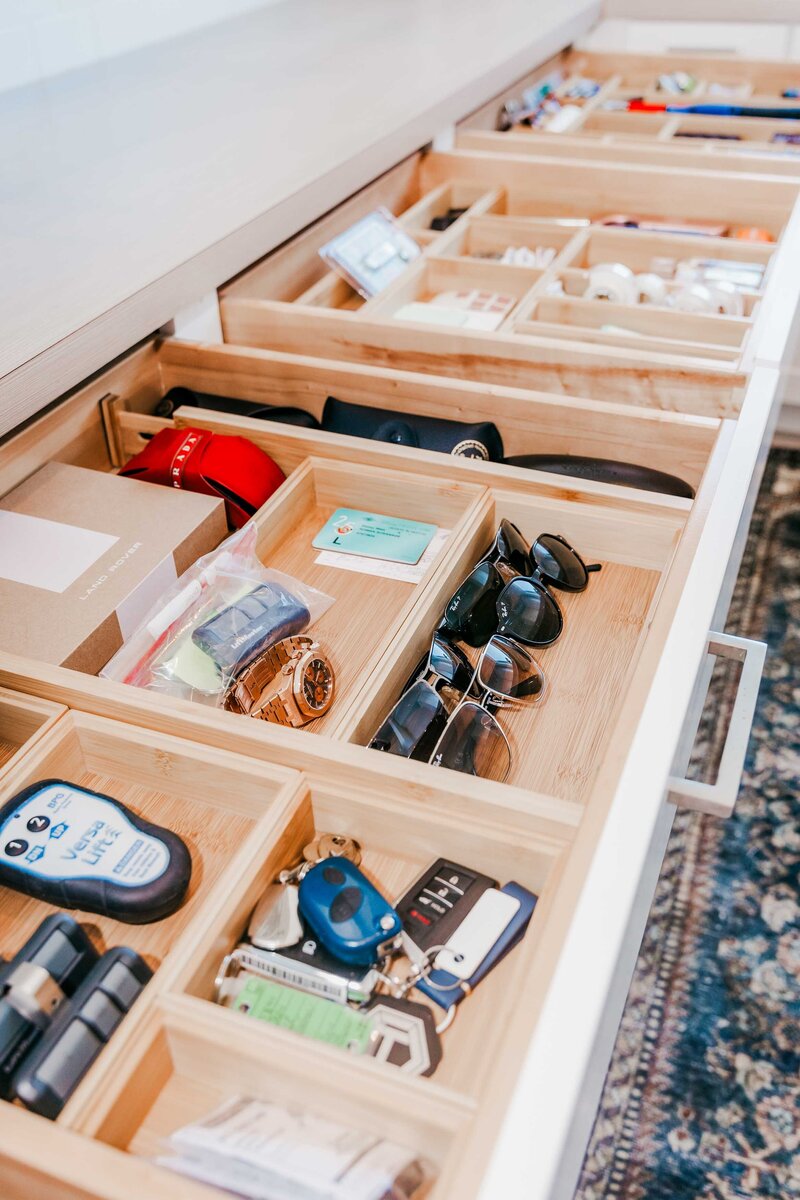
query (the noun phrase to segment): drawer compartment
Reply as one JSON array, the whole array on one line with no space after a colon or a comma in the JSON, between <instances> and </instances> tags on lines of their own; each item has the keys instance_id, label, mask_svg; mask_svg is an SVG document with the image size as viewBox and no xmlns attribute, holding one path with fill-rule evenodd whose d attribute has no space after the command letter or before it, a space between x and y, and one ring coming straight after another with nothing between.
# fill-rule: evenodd
<instances>
[{"instance_id":1,"label":"drawer compartment","mask_svg":"<svg viewBox=\"0 0 800 1200\"><path fill-rule=\"evenodd\" d=\"M520 975L535 953L540 931L548 909L549 881L555 880L560 849L536 831L536 819L515 818L497 809L491 829L485 824L486 812L475 813L466 797L461 814L437 808L436 788L423 804L413 802L397 788L388 787L382 796L371 795L360 788L357 776L352 787L314 781L262 858L240 877L210 931L174 965L169 987L209 1002L214 998L215 980L223 956L244 936L249 917L266 885L285 867L293 865L301 857L303 847L328 831L355 837L362 849L362 870L388 900L396 902L435 859L443 857L495 878L502 885L513 879L540 897L523 941L459 1007L451 1026L442 1035L442 1060L432 1077L419 1079L423 1086L452 1088L463 1096L479 1099L483 1078L491 1071L493 1041L502 1037L505 1012L513 1006L513 994L521 985ZM359 1064L372 1073L399 1074L390 1064L370 1062L367 1056L357 1056ZM486 1026L491 1014L494 1035L476 1038L476 1031ZM266 1039L275 1035L273 1026L258 1024ZM231 1012L237 1026L253 1019ZM439 1020L445 1015L433 1006Z\"/></svg>"},{"instance_id":2,"label":"drawer compartment","mask_svg":"<svg viewBox=\"0 0 800 1200\"><path fill-rule=\"evenodd\" d=\"M36 744L39 739L46 734L65 711L62 705L15 693L6 689L0 689L0 778L11 771L28 750Z\"/></svg>"},{"instance_id":3,"label":"drawer compartment","mask_svg":"<svg viewBox=\"0 0 800 1200\"><path fill-rule=\"evenodd\" d=\"M495 715L511 745L512 764L507 783L581 804L590 795L599 765L608 749L615 717L650 624L664 574L669 566L684 523L677 515L641 506L626 511L572 501L549 501L492 490L492 504L483 521L477 554L465 546L456 575L456 587L491 543L501 519L513 521L530 543L544 531L563 535L587 563L602 563L602 571L591 575L587 589L579 595L551 590L564 616L564 629L554 645L529 650L544 671L548 689L542 702L524 708L500 709ZM432 635L442 615L443 605L432 596L430 604L415 614L413 633L396 643L393 653L365 690L345 729L349 738L366 745L400 695L400 689L429 648ZM386 755L387 770L395 758Z\"/></svg>"},{"instance_id":4,"label":"drawer compartment","mask_svg":"<svg viewBox=\"0 0 800 1200\"><path fill-rule=\"evenodd\" d=\"M510 320L516 306L541 278L541 272L523 267L486 262L431 258L409 269L383 293L367 302L361 311L365 319L407 320L422 324L424 313L432 320L441 307L436 298L444 293L453 296L478 293L479 297L487 294L498 297L485 312L482 307L472 318L497 321L497 329ZM445 314L460 313L459 309L447 308ZM408 306L412 306L416 316L412 316Z\"/></svg>"},{"instance_id":5,"label":"drawer compartment","mask_svg":"<svg viewBox=\"0 0 800 1200\"><path fill-rule=\"evenodd\" d=\"M703 415L663 411L649 404L648 378L640 378L640 407L621 402L613 384L589 381L593 390L584 396L570 396L396 370L234 346L211 347L168 340L159 347L156 357L163 393L177 387L268 405L294 404L320 420L328 396L350 403L469 423L493 422L501 435L505 455L564 454L605 458L646 465L678 477L697 489L721 432L720 417L736 411L737 401L723 380L697 379L697 408ZM525 489L544 481L527 470L397 445L290 426L206 409L186 408L173 412L174 423L245 435L273 456L287 474L297 467L311 454L348 461L401 466L418 471ZM139 450L152 429L167 424L141 411L135 396L121 389L114 403L111 431L118 466ZM113 372L109 374L109 389L115 388Z\"/></svg>"},{"instance_id":6,"label":"drawer compartment","mask_svg":"<svg viewBox=\"0 0 800 1200\"><path fill-rule=\"evenodd\" d=\"M492 214L474 216L467 214L458 228L441 239L431 251L434 256L467 258L479 261L499 261L509 247L516 249L523 248L531 252L538 261L532 264L532 269L546 269L560 252L567 249L581 223L552 221L534 218L515 218Z\"/></svg>"},{"instance_id":7,"label":"drawer compartment","mask_svg":"<svg viewBox=\"0 0 800 1200\"><path fill-rule=\"evenodd\" d=\"M582 294L589 282L588 272L568 271L558 277L557 282L564 289L562 294L534 294L524 312L519 310L515 326L518 332L533 335L545 335L572 343L576 340L600 344L627 345L635 349L651 348L656 351L734 362L742 355L749 330L749 322L740 318L678 312L654 305L622 304L584 298Z\"/></svg>"},{"instance_id":8,"label":"drawer compartment","mask_svg":"<svg viewBox=\"0 0 800 1200\"><path fill-rule=\"evenodd\" d=\"M269 1101L312 1112L412 1147L439 1171L457 1132L471 1119L470 1108L452 1097L445 1099L421 1096L415 1088L410 1096L397 1080L371 1078L367 1089L357 1064L338 1054L331 1064L326 1054L317 1054L317 1045L288 1036L269 1038L259 1026L218 1009L170 997L161 997L138 1034L136 1049L124 1066L123 1089L95 1134L97 1140L147 1160L165 1152L164 1142L177 1128L207 1115L221 1103L237 1096ZM185 1183L181 1177L153 1165L151 1179L152 1195L181 1195L206 1197L223 1194Z\"/></svg>"},{"instance_id":9,"label":"drawer compartment","mask_svg":"<svg viewBox=\"0 0 800 1200\"><path fill-rule=\"evenodd\" d=\"M0 798L2 803L37 781L60 779L114 797L146 820L168 828L183 839L192 856L192 877L185 902L171 917L149 924L133 925L94 914L75 913L75 918L85 925L100 950L124 944L139 952L156 972L189 922L212 898L216 884L235 867L237 857L251 838L272 824L295 777L291 772L240 759L234 755L73 711L63 716L4 778ZM4 886L0 891L0 933L6 958L15 952L55 908Z\"/></svg>"},{"instance_id":10,"label":"drawer compartment","mask_svg":"<svg viewBox=\"0 0 800 1200\"><path fill-rule=\"evenodd\" d=\"M470 537L476 520L473 511L484 495L480 486L438 478L417 476L364 465L355 471L347 465L309 457L258 515L258 555L268 567L294 577L332 597L335 602L313 626L313 635L331 652L336 678L336 693L332 708L308 727L317 732L331 732L343 718L392 639L448 559L454 545ZM418 583L318 563L320 553L311 543L337 509L347 508L431 524L448 533L443 543L433 542L431 560Z\"/></svg>"}]
</instances>

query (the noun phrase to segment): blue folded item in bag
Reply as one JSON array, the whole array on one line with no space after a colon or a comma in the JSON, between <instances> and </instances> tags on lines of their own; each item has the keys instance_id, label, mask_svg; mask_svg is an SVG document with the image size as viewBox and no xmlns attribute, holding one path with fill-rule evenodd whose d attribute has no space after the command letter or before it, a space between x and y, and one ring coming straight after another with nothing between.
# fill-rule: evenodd
<instances>
[{"instance_id":1,"label":"blue folded item in bag","mask_svg":"<svg viewBox=\"0 0 800 1200\"><path fill-rule=\"evenodd\" d=\"M298 598L277 583L266 583L260 585L195 629L191 636L195 645L212 659L225 677L232 677L249 664L257 655L283 639L303 632L310 624L310 612Z\"/></svg>"}]
</instances>

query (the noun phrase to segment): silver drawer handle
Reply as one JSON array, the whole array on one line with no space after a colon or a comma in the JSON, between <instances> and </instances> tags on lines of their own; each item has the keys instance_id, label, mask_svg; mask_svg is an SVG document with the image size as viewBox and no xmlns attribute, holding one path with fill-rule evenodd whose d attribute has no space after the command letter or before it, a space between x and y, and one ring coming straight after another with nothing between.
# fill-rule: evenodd
<instances>
[{"instance_id":1,"label":"silver drawer handle","mask_svg":"<svg viewBox=\"0 0 800 1200\"><path fill-rule=\"evenodd\" d=\"M732 815L739 789L767 650L767 644L722 633L710 633L706 652L713 655L740 661L742 666L737 692L716 780L713 784L671 776L668 782L668 799L676 805L718 817L728 817Z\"/></svg>"}]
</instances>

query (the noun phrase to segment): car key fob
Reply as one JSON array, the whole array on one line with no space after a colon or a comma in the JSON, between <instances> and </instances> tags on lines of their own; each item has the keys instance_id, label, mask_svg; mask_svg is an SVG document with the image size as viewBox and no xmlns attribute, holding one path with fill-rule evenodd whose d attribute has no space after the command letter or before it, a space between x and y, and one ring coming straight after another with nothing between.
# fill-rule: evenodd
<instances>
[{"instance_id":1,"label":"car key fob","mask_svg":"<svg viewBox=\"0 0 800 1200\"><path fill-rule=\"evenodd\" d=\"M346 963L373 965L395 944L402 930L401 920L397 913L354 863L345 857L334 856L316 864L304 876L299 885L299 907L301 915L320 942L334 957Z\"/></svg>"},{"instance_id":2,"label":"car key fob","mask_svg":"<svg viewBox=\"0 0 800 1200\"><path fill-rule=\"evenodd\" d=\"M466 928L459 927L440 953L442 961L454 970L443 969L438 955L429 974L414 985L445 1010L463 1000L524 936L537 902L537 896L515 882L510 882L494 894L487 892L481 902L481 912L477 904L464 924Z\"/></svg>"},{"instance_id":3,"label":"car key fob","mask_svg":"<svg viewBox=\"0 0 800 1200\"><path fill-rule=\"evenodd\" d=\"M434 946L443 946L487 889L496 887L496 881L486 876L445 859L440 858L433 863L396 904L405 931L419 948L424 951Z\"/></svg>"},{"instance_id":4,"label":"car key fob","mask_svg":"<svg viewBox=\"0 0 800 1200\"><path fill-rule=\"evenodd\" d=\"M0 884L63 908L79 909L133 924L153 922L172 914L183 902L191 876L191 857L185 844L175 833L142 819L114 798L55 778L28 787L0 808Z\"/></svg>"}]
</instances>

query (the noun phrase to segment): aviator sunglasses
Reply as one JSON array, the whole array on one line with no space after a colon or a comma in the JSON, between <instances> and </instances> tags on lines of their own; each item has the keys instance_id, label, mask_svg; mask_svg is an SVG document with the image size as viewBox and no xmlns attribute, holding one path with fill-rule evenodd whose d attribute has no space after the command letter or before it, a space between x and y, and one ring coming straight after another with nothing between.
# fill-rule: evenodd
<instances>
[{"instance_id":1,"label":"aviator sunglasses","mask_svg":"<svg viewBox=\"0 0 800 1200\"><path fill-rule=\"evenodd\" d=\"M371 748L502 782L509 774L512 758L509 742L492 710L506 705L539 703L545 691L545 676L536 660L524 647L501 635L489 638L474 668L462 649L449 642L437 630L418 678L409 680L403 693L370 742ZM448 689L461 695L454 708L449 709L441 693Z\"/></svg>"},{"instance_id":2,"label":"aviator sunglasses","mask_svg":"<svg viewBox=\"0 0 800 1200\"><path fill-rule=\"evenodd\" d=\"M496 633L530 646L548 646L558 639L563 629L563 615L549 588L571 592L581 592L588 586L589 574L601 570L601 564L587 565L573 547L560 535L543 533L529 546L518 528L510 521L503 519L490 549L460 585L446 605L439 632L475 647L483 646Z\"/></svg>"}]
</instances>

